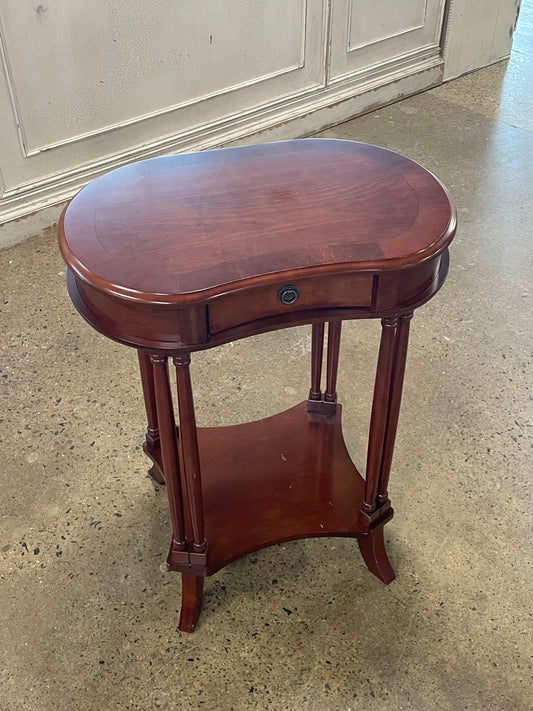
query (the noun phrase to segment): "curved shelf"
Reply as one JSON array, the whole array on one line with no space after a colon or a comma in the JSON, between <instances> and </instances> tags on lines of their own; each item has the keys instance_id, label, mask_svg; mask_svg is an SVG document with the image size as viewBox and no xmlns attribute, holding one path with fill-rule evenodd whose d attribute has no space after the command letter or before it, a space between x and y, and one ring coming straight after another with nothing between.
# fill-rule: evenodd
<instances>
[{"instance_id":1,"label":"curved shelf","mask_svg":"<svg viewBox=\"0 0 533 711\"><path fill-rule=\"evenodd\" d=\"M340 404L332 416L307 412L307 401L264 420L237 425L214 428L198 428L202 478L205 534L208 546L206 567L196 573L210 575L230 562L259 549L281 542L309 537L332 536L360 537L369 534L369 525L359 517L364 491L364 481L348 454L342 434ZM182 571L186 570L179 553L171 548L168 559L169 569ZM389 506L381 510L387 520L393 515Z\"/></svg>"}]
</instances>

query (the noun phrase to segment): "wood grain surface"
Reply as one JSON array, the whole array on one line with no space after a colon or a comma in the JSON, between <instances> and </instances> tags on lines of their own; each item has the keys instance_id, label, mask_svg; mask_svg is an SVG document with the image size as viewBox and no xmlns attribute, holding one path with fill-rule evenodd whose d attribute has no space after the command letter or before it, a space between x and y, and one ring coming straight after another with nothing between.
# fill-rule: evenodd
<instances>
[{"instance_id":1,"label":"wood grain surface","mask_svg":"<svg viewBox=\"0 0 533 711\"><path fill-rule=\"evenodd\" d=\"M305 139L157 158L122 167L92 182L73 199L60 220L60 248L71 271L99 289L136 299L186 304L248 286L273 283L285 272L302 277L346 269L394 269L433 256L448 245L455 228L455 214L446 192L437 179L419 165L389 150L355 142L325 139Z\"/></svg>"}]
</instances>

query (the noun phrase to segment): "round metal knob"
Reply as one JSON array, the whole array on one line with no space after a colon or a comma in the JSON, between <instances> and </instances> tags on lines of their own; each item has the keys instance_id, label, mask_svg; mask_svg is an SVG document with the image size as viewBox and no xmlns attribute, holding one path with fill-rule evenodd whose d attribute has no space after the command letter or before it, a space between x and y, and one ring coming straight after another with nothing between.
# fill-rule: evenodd
<instances>
[{"instance_id":1,"label":"round metal knob","mask_svg":"<svg viewBox=\"0 0 533 711\"><path fill-rule=\"evenodd\" d=\"M296 286L288 285L281 288L278 293L277 297L280 302L285 305L290 305L294 303L299 297L300 293Z\"/></svg>"}]
</instances>

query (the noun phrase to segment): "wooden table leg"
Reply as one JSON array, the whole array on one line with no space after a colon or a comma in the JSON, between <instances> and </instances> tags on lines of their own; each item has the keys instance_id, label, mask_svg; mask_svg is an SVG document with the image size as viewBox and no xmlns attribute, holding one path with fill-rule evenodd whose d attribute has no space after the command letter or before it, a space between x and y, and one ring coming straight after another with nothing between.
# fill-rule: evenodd
<instances>
[{"instance_id":1,"label":"wooden table leg","mask_svg":"<svg viewBox=\"0 0 533 711\"><path fill-rule=\"evenodd\" d=\"M173 358L176 369L179 419L180 423L179 450L181 469L186 495L186 506L185 515L186 535L192 546L189 555L190 561L200 565L206 560L207 544L204 533L204 521L201 473L195 413L190 372L190 354L186 353ZM204 580L202 576L191 573L182 573L182 603L179 630L192 632L200 615Z\"/></svg>"},{"instance_id":2,"label":"wooden table leg","mask_svg":"<svg viewBox=\"0 0 533 711\"><path fill-rule=\"evenodd\" d=\"M324 396L325 402L337 404L337 395L336 388L340 347L340 342L342 322L340 321L328 322L327 369L327 381L325 394Z\"/></svg>"},{"instance_id":3,"label":"wooden table leg","mask_svg":"<svg viewBox=\"0 0 533 711\"><path fill-rule=\"evenodd\" d=\"M382 319L382 330L375 384L369 436L364 500L362 507L362 514L370 518L379 506L384 506L388 500L387 489L399 413L406 359L410 318L413 314L407 314L400 317L393 317ZM378 524L367 535L358 539L360 549L369 570L386 583L394 579L395 575L386 553L383 536L383 524Z\"/></svg>"},{"instance_id":4,"label":"wooden table leg","mask_svg":"<svg viewBox=\"0 0 533 711\"><path fill-rule=\"evenodd\" d=\"M311 367L311 386L309 394L309 409L311 410L313 407L312 403L322 401L321 383L325 325L323 321L312 325Z\"/></svg>"},{"instance_id":5,"label":"wooden table leg","mask_svg":"<svg viewBox=\"0 0 533 711\"><path fill-rule=\"evenodd\" d=\"M185 550L186 544L182 490L180 475L175 420L168 374L167 357L153 353L150 357L153 368L157 414L160 433L160 444L173 530L173 537L171 549Z\"/></svg>"},{"instance_id":6,"label":"wooden table leg","mask_svg":"<svg viewBox=\"0 0 533 711\"><path fill-rule=\"evenodd\" d=\"M369 570L384 583L388 584L395 579L395 573L388 558L384 542L384 525L379 525L367 536L358 538L358 543L361 554Z\"/></svg>"},{"instance_id":7,"label":"wooden table leg","mask_svg":"<svg viewBox=\"0 0 533 711\"><path fill-rule=\"evenodd\" d=\"M308 402L308 411L334 416L336 410L337 398L336 385L337 379L341 329L342 321L328 322L327 368L326 389L322 394L321 385L322 367L324 344L324 322L312 325L312 349L311 386Z\"/></svg>"},{"instance_id":8,"label":"wooden table leg","mask_svg":"<svg viewBox=\"0 0 533 711\"><path fill-rule=\"evenodd\" d=\"M207 546L204 534L203 507L202 487L196 423L190 371L190 354L182 354L173 358L176 369L178 400L178 408L180 424L180 457L181 469L187 495L188 508L186 520L190 530L186 530L187 537L192 543L194 552L203 552Z\"/></svg>"},{"instance_id":9,"label":"wooden table leg","mask_svg":"<svg viewBox=\"0 0 533 711\"><path fill-rule=\"evenodd\" d=\"M390 389L387 421L379 481L377 501L382 503L388 500L388 485L397 429L402 394L409 336L409 330L412 312L400 317L396 338Z\"/></svg>"},{"instance_id":10,"label":"wooden table leg","mask_svg":"<svg viewBox=\"0 0 533 711\"><path fill-rule=\"evenodd\" d=\"M198 619L201 611L202 600L204 584L204 577L193 574L187 573L182 573L182 602L178 630L190 633L194 631Z\"/></svg>"},{"instance_id":11,"label":"wooden table leg","mask_svg":"<svg viewBox=\"0 0 533 711\"><path fill-rule=\"evenodd\" d=\"M376 510L380 470L383 455L388 414L396 340L399 321L398 317L382 319L382 331L377 366L370 426L366 471L365 494L362 508L365 513L372 513Z\"/></svg>"},{"instance_id":12,"label":"wooden table leg","mask_svg":"<svg viewBox=\"0 0 533 711\"><path fill-rule=\"evenodd\" d=\"M148 426L143 448L148 454L153 454L160 449L160 441L155 396L155 389L153 369L149 354L143 351L137 350L142 384ZM155 462L148 473L158 484L164 484L164 474Z\"/></svg>"}]
</instances>

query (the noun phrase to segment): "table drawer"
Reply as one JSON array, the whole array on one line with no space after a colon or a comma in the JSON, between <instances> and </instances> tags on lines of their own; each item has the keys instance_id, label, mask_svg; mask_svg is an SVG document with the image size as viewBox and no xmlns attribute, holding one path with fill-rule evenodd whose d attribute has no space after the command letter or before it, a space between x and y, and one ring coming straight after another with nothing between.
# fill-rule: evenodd
<instances>
[{"instance_id":1,"label":"table drawer","mask_svg":"<svg viewBox=\"0 0 533 711\"><path fill-rule=\"evenodd\" d=\"M373 276L369 273L331 275L294 279L265 286L244 288L217 297L208 303L210 333L216 333L246 323L281 314L321 308L337 307L370 308L372 301L372 290Z\"/></svg>"}]
</instances>

